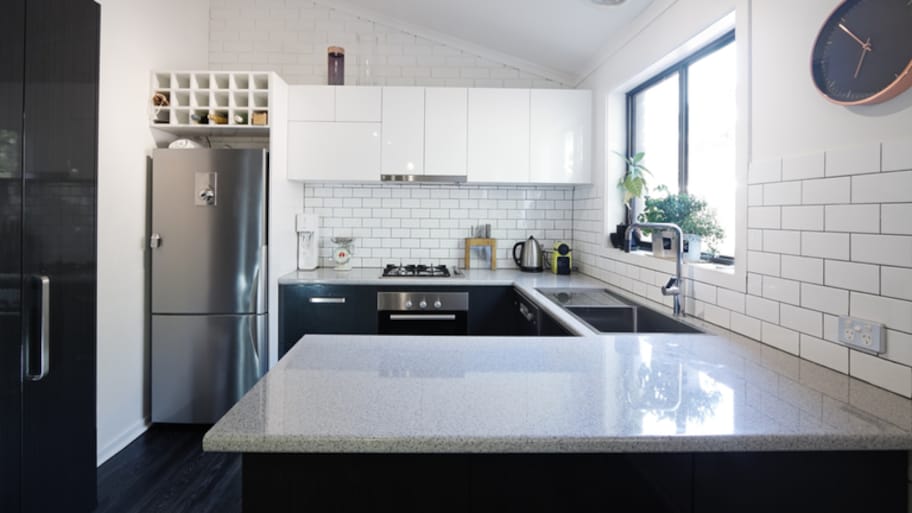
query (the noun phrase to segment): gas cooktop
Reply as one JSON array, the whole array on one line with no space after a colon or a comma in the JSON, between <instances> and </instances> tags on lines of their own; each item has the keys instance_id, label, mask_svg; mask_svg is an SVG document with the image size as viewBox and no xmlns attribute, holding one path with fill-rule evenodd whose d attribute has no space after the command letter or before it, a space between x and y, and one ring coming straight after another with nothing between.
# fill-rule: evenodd
<instances>
[{"instance_id":1,"label":"gas cooktop","mask_svg":"<svg viewBox=\"0 0 912 513\"><path fill-rule=\"evenodd\" d=\"M382 277L419 277L440 278L452 276L450 270L444 265L401 265L388 264L384 269L382 273Z\"/></svg>"}]
</instances>

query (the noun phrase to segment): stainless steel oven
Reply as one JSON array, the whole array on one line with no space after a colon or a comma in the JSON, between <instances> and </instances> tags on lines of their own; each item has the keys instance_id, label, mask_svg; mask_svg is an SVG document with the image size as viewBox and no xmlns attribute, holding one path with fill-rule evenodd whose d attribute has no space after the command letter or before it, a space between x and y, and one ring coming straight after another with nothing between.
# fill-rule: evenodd
<instances>
[{"instance_id":1,"label":"stainless steel oven","mask_svg":"<svg viewBox=\"0 0 912 513\"><path fill-rule=\"evenodd\" d=\"M469 301L468 292L377 292L378 334L411 335L468 335L468 307Z\"/></svg>"}]
</instances>

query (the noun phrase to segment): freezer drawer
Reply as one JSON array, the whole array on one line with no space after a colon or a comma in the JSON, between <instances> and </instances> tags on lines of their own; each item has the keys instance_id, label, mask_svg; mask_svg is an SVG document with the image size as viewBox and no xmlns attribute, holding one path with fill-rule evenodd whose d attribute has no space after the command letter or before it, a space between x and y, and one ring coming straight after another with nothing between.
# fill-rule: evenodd
<instances>
[{"instance_id":1,"label":"freezer drawer","mask_svg":"<svg viewBox=\"0 0 912 513\"><path fill-rule=\"evenodd\" d=\"M180 315L153 315L151 345L151 401L153 422L178 423L214 423L244 395L267 370L267 315L216 315L202 316Z\"/></svg>"}]
</instances>

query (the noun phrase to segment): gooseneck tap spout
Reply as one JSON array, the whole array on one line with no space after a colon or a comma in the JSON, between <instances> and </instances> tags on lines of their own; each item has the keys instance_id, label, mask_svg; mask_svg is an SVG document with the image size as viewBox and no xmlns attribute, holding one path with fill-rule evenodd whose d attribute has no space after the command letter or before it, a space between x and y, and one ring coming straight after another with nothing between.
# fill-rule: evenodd
<instances>
[{"instance_id":1,"label":"gooseneck tap spout","mask_svg":"<svg viewBox=\"0 0 912 513\"><path fill-rule=\"evenodd\" d=\"M643 229L651 229L656 231L669 230L673 231L675 234L677 250L675 255L676 265L676 273L675 277L671 278L665 286L661 287L661 291L664 296L673 296L674 301L673 312L675 316L684 316L684 299L682 275L683 249L683 233L680 227L673 223L633 223L627 227L625 234L625 247L629 248L632 231L638 228Z\"/></svg>"}]
</instances>

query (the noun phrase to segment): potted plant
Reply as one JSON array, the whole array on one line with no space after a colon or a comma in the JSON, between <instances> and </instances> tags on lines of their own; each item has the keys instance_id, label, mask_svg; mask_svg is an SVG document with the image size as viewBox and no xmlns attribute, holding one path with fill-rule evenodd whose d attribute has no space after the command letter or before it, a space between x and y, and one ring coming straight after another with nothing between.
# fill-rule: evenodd
<instances>
[{"instance_id":1,"label":"potted plant","mask_svg":"<svg viewBox=\"0 0 912 513\"><path fill-rule=\"evenodd\" d=\"M716 247L723 237L724 233L716 218L715 211L709 207L706 201L685 193L671 194L664 185L656 188L656 191L665 193L665 197L647 197L645 201L645 208L639 217L640 221L660 223L673 223L679 226L684 234L685 248L685 259L691 261L700 260L704 242L710 253L716 253ZM665 243L666 234L659 234L660 241L654 237L653 246L656 256L666 256L662 253L670 249L672 256L676 251L673 242L669 249Z\"/></svg>"},{"instance_id":2,"label":"potted plant","mask_svg":"<svg viewBox=\"0 0 912 513\"><path fill-rule=\"evenodd\" d=\"M651 173L643 163L645 152L639 152L631 156L626 156L614 151L618 157L624 160L626 168L625 174L618 182L618 188L623 191L623 199L626 210L626 223L616 225L616 233L611 235L612 242L615 247L622 248L627 227L634 222L634 208L633 201L642 196L647 190L647 175L651 177ZM638 235L634 233L634 240L638 242Z\"/></svg>"}]
</instances>

